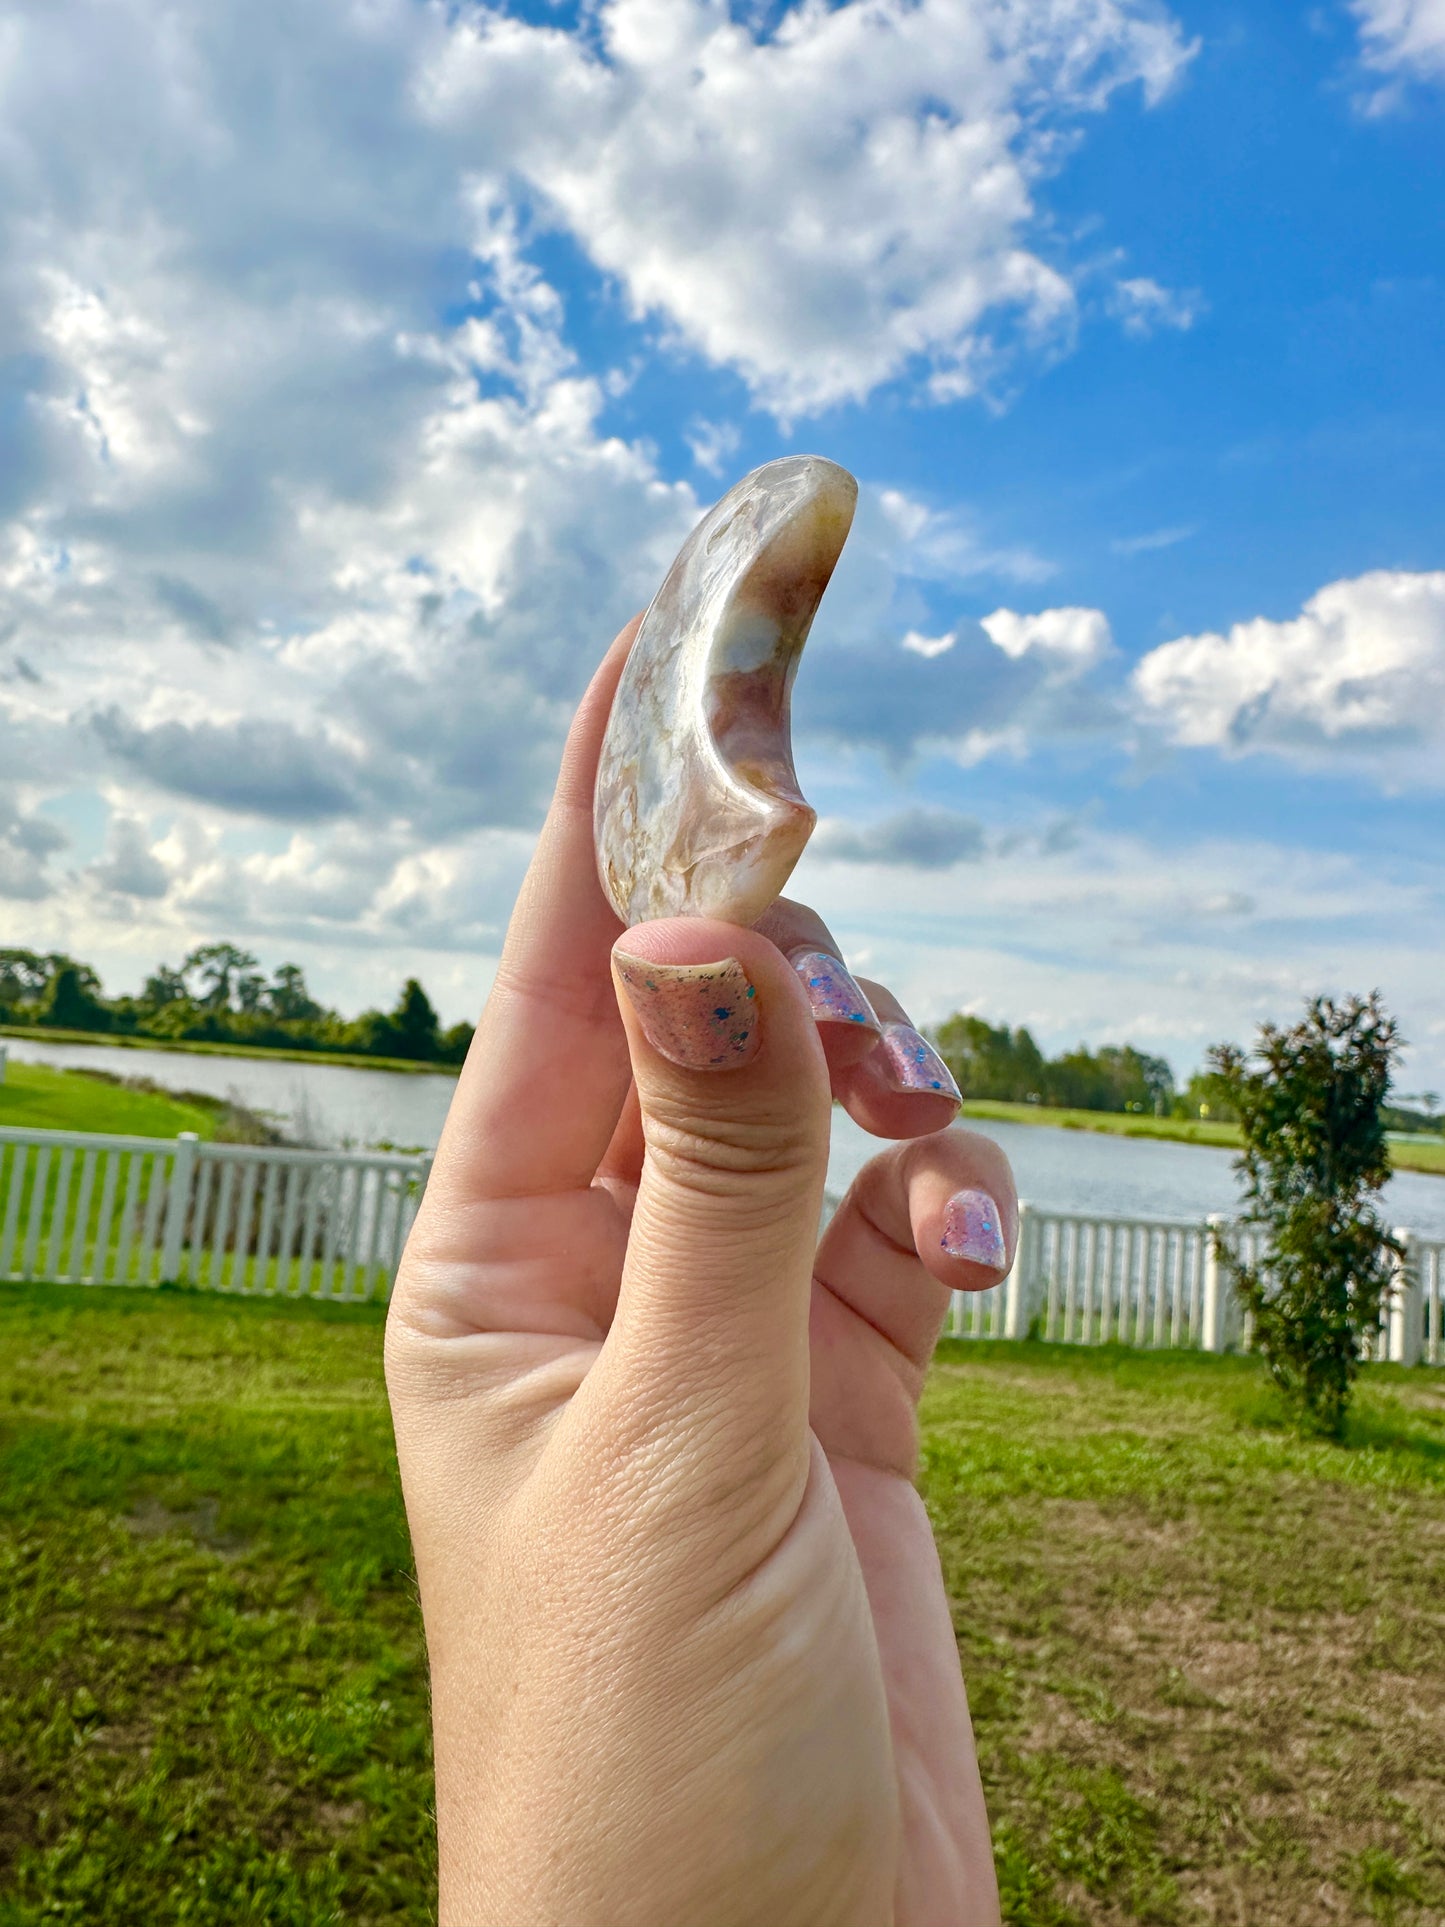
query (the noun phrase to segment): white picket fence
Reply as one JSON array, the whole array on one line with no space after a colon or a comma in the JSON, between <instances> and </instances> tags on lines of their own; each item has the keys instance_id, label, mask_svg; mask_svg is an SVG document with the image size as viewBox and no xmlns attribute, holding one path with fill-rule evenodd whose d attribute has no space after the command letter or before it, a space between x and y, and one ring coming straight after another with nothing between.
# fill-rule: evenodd
<instances>
[{"instance_id":1,"label":"white picket fence","mask_svg":"<svg viewBox=\"0 0 1445 1927\"><path fill-rule=\"evenodd\" d=\"M1187 1347L1215 1352L1249 1348L1249 1324L1216 1250L1214 1233L1228 1222L1222 1216L1199 1221L1051 1212L1026 1204L1021 1207L1019 1245L1013 1270L1001 1284L981 1293L954 1293L947 1329L950 1335L977 1338L1038 1336L1065 1343ZM1406 1250L1371 1353L1377 1360L1445 1365L1445 1242L1422 1240L1406 1229L1395 1230ZM1243 1241L1247 1261L1257 1256L1257 1240L1249 1235Z\"/></svg>"},{"instance_id":2,"label":"white picket fence","mask_svg":"<svg viewBox=\"0 0 1445 1927\"><path fill-rule=\"evenodd\" d=\"M356 1300L387 1297L430 1169L431 1157L214 1144L185 1133L175 1141L0 1128L0 1279L144 1286L183 1282L218 1291ZM948 1331L960 1337L1041 1337L1071 1343L1229 1350L1248 1346L1250 1332L1214 1247L1213 1230L1224 1223L1053 1212L1024 1205L1015 1268L1000 1285L982 1293L954 1293ZM1445 1244L1399 1233L1407 1252L1373 1352L1377 1358L1445 1365Z\"/></svg>"},{"instance_id":3,"label":"white picket fence","mask_svg":"<svg viewBox=\"0 0 1445 1927\"><path fill-rule=\"evenodd\" d=\"M183 1282L222 1291L347 1299L387 1296L431 1165L430 1156L315 1151L209 1143L189 1133L172 1140L0 1128L0 1280L42 1279L56 1282L148 1286Z\"/></svg>"}]
</instances>

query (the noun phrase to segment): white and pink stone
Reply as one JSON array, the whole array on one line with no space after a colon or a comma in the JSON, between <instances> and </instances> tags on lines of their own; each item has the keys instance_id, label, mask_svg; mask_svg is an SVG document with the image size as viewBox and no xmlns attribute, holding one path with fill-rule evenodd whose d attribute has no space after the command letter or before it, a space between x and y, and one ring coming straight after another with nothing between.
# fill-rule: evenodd
<instances>
[{"instance_id":1,"label":"white and pink stone","mask_svg":"<svg viewBox=\"0 0 1445 1927\"><path fill-rule=\"evenodd\" d=\"M790 693L799 655L851 525L858 490L850 473L824 458L793 455L756 468L716 504L687 540L643 619L615 697L599 761L594 817L599 876L608 899L626 924L675 915L703 915L749 925L776 899L800 856L817 818L799 791L790 747Z\"/></svg>"}]
</instances>

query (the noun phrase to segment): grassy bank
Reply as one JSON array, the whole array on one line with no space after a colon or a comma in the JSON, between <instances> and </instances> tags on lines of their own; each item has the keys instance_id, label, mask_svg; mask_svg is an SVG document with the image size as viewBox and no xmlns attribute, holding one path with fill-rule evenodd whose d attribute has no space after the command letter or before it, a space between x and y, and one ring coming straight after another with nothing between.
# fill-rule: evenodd
<instances>
[{"instance_id":1,"label":"grassy bank","mask_svg":"<svg viewBox=\"0 0 1445 1927\"><path fill-rule=\"evenodd\" d=\"M230 1109L224 1102L179 1097L154 1089L143 1090L72 1071L56 1070L51 1066L10 1061L0 1088L0 1126L24 1129L46 1129L166 1138L188 1130L208 1139L216 1135L219 1122Z\"/></svg>"},{"instance_id":2,"label":"grassy bank","mask_svg":"<svg viewBox=\"0 0 1445 1927\"><path fill-rule=\"evenodd\" d=\"M430 1074L457 1077L459 1066L348 1053L280 1049L225 1043L167 1039L111 1033L0 1025L0 1038L8 1036L43 1043L97 1046L131 1051L163 1051L187 1054L247 1058L416 1074Z\"/></svg>"},{"instance_id":3,"label":"grassy bank","mask_svg":"<svg viewBox=\"0 0 1445 1927\"><path fill-rule=\"evenodd\" d=\"M1241 1141L1237 1124L1063 1108L981 1099L968 1099L963 1105L964 1115L1007 1122L1093 1132L1113 1136L1160 1139L1236 1149Z\"/></svg>"},{"instance_id":4,"label":"grassy bank","mask_svg":"<svg viewBox=\"0 0 1445 1927\"><path fill-rule=\"evenodd\" d=\"M925 1486L953 1596L995 1822L1009 1920L1019 1927L1242 1921L1288 1927L1372 1919L1422 1927L1445 1907L1445 1783L1439 1601L1445 1594L1445 1376L1370 1372L1350 1446L1301 1445L1275 1427L1259 1373L1249 1362L949 1344L927 1393ZM380 1381L380 1311L154 1293L0 1288L0 1927L50 1923L418 1923L434 1918L422 1646Z\"/></svg>"},{"instance_id":5,"label":"grassy bank","mask_svg":"<svg viewBox=\"0 0 1445 1927\"><path fill-rule=\"evenodd\" d=\"M1182 1142L1237 1150L1242 1142L1238 1126L1230 1123L1071 1109L981 1099L964 1101L963 1115L979 1119L1087 1131L1106 1135ZM1390 1152L1395 1168L1445 1176L1445 1138L1401 1134L1390 1137Z\"/></svg>"}]
</instances>

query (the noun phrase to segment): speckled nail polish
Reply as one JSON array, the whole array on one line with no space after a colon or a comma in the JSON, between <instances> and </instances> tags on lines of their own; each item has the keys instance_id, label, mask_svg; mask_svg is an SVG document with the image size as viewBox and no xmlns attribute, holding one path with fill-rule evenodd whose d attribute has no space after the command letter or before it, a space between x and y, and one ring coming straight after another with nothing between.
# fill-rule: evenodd
<instances>
[{"instance_id":1,"label":"speckled nail polish","mask_svg":"<svg viewBox=\"0 0 1445 1927\"><path fill-rule=\"evenodd\" d=\"M898 1021L883 1024L881 1044L885 1074L895 1090L904 1093L924 1092L942 1095L957 1103L961 1101L961 1093L946 1065L930 1044L910 1025Z\"/></svg>"},{"instance_id":2,"label":"speckled nail polish","mask_svg":"<svg viewBox=\"0 0 1445 1927\"><path fill-rule=\"evenodd\" d=\"M650 1043L662 1055L682 1067L692 1069L729 1068L746 1062L755 1054L759 1044L756 992L736 958L703 965L661 965L614 949L616 971Z\"/></svg>"},{"instance_id":3,"label":"speckled nail polish","mask_svg":"<svg viewBox=\"0 0 1445 1927\"><path fill-rule=\"evenodd\" d=\"M792 952L789 959L804 985L816 1020L820 1022L837 1022L881 1032L881 1025L868 1000L855 980L837 957L821 950L805 949Z\"/></svg>"},{"instance_id":4,"label":"speckled nail polish","mask_svg":"<svg viewBox=\"0 0 1445 1927\"><path fill-rule=\"evenodd\" d=\"M949 1255L1002 1273L1007 1267L1006 1248L998 1205L989 1194L979 1189L964 1189L950 1197L945 1208L942 1248Z\"/></svg>"}]
</instances>

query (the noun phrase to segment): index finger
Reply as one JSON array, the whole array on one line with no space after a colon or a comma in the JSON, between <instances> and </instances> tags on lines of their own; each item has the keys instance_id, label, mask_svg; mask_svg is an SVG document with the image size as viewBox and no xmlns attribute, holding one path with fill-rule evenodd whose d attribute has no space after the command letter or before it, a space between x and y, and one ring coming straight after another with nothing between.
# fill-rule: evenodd
<instances>
[{"instance_id":1,"label":"index finger","mask_svg":"<svg viewBox=\"0 0 1445 1927\"><path fill-rule=\"evenodd\" d=\"M601 891L594 857L593 794L598 756L619 677L641 617L621 631L588 686L569 732L554 797L509 925L500 964L448 1113L428 1189L439 1202L456 1204L590 1187L620 1116L630 1081L630 1063L611 979L611 947L623 928Z\"/></svg>"}]
</instances>

